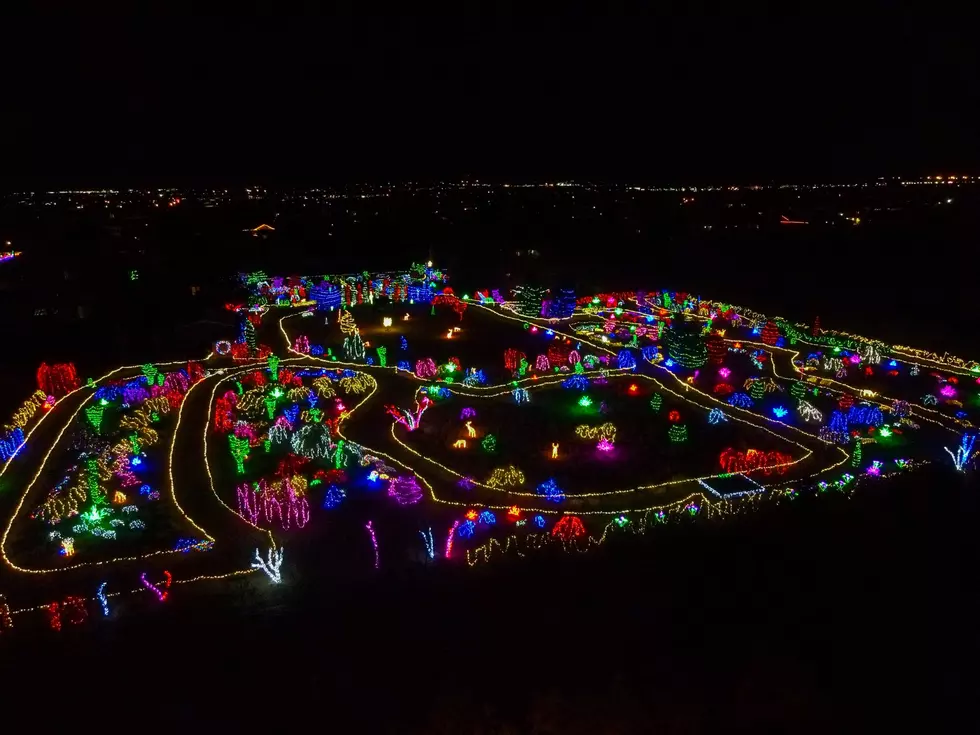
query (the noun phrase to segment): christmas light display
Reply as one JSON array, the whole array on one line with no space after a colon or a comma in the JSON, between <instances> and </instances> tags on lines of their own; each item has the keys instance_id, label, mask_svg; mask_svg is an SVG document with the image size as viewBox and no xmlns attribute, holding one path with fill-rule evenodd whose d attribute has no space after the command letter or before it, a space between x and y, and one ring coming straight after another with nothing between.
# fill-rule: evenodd
<instances>
[{"instance_id":1,"label":"christmas light display","mask_svg":"<svg viewBox=\"0 0 980 735\"><path fill-rule=\"evenodd\" d=\"M735 407L745 409L751 408L754 404L754 402L749 396L744 393L733 393L728 399L728 404Z\"/></svg>"},{"instance_id":2,"label":"christmas light display","mask_svg":"<svg viewBox=\"0 0 980 735\"><path fill-rule=\"evenodd\" d=\"M415 367L415 373L419 378L427 380L434 378L437 374L437 367L435 361L431 358L425 358L417 361Z\"/></svg>"},{"instance_id":3,"label":"christmas light display","mask_svg":"<svg viewBox=\"0 0 980 735\"><path fill-rule=\"evenodd\" d=\"M548 502L560 503L565 500L565 494L557 484L553 478L550 478L537 486L537 494L541 496Z\"/></svg>"},{"instance_id":4,"label":"christmas light display","mask_svg":"<svg viewBox=\"0 0 980 735\"><path fill-rule=\"evenodd\" d=\"M343 347L346 358L350 361L357 361L365 359L365 346L363 340L361 339L359 331L355 330L353 333L345 338L343 343Z\"/></svg>"},{"instance_id":5,"label":"christmas light display","mask_svg":"<svg viewBox=\"0 0 980 735\"><path fill-rule=\"evenodd\" d=\"M668 431L668 436L671 442L675 442L675 443L687 441L688 436L687 427L681 424L673 424Z\"/></svg>"},{"instance_id":6,"label":"christmas light display","mask_svg":"<svg viewBox=\"0 0 980 735\"><path fill-rule=\"evenodd\" d=\"M0 460L7 461L16 456L17 452L22 448L26 441L22 427L16 426L0 438Z\"/></svg>"},{"instance_id":7,"label":"christmas light display","mask_svg":"<svg viewBox=\"0 0 980 735\"><path fill-rule=\"evenodd\" d=\"M966 464L974 457L974 451L973 449L976 438L976 434L963 434L960 445L955 454L950 449L943 447L953 460L954 466L959 472L964 472Z\"/></svg>"},{"instance_id":8,"label":"christmas light display","mask_svg":"<svg viewBox=\"0 0 980 735\"><path fill-rule=\"evenodd\" d=\"M169 589L172 582L172 575L167 571L163 572L165 578L163 582L158 585L149 581L145 572L140 575L140 583L155 595L159 602L165 602L169 595Z\"/></svg>"},{"instance_id":9,"label":"christmas light display","mask_svg":"<svg viewBox=\"0 0 980 735\"><path fill-rule=\"evenodd\" d=\"M546 295L546 289L535 286L523 285L514 289L514 294L516 298L515 312L523 316L532 317L540 317L542 314L543 303Z\"/></svg>"},{"instance_id":10,"label":"christmas light display","mask_svg":"<svg viewBox=\"0 0 980 735\"><path fill-rule=\"evenodd\" d=\"M721 365L728 353L728 349L723 337L714 332L705 339L705 346L709 363L715 365ZM722 377L728 377L723 374Z\"/></svg>"},{"instance_id":11,"label":"christmas light display","mask_svg":"<svg viewBox=\"0 0 980 735\"><path fill-rule=\"evenodd\" d=\"M851 462L852 466L857 467L861 465L863 451L862 448L862 441L860 438L856 437L854 441L854 448L852 454L852 458Z\"/></svg>"},{"instance_id":12,"label":"christmas light display","mask_svg":"<svg viewBox=\"0 0 980 735\"><path fill-rule=\"evenodd\" d=\"M74 452L89 451L94 464L71 458L78 466L61 486L62 469L51 463L43 473L53 495L38 499L37 511L30 516L58 534L45 541L52 551L70 549L73 556L59 558L60 566L87 563L92 541L111 543L116 534L152 527L152 516L139 513L152 497L174 504L186 486L194 486L193 476L188 474L193 447L183 438L176 453L172 449L177 440L172 424L184 424L181 433L203 433L205 458L210 435L223 435L238 441L234 467L244 476L230 486L219 476L210 485L223 505L243 484L248 492L240 502L243 528L249 520L279 528L283 516L289 519L289 529L300 527L296 519L301 498L322 503L324 508L334 508L352 493L364 492L369 498L371 488L384 488L393 500L403 494L402 477L415 486L409 495L430 493L439 506L471 508L473 516L455 521L447 536L446 555L451 555L454 538L467 549L454 553L454 562L464 557L469 565L509 549L521 552L552 542L556 546L565 541L561 533L538 533L549 513L559 518L549 496L564 497L564 491L549 491L550 485L537 477L525 488L523 475L511 465L506 476L495 471L485 485L449 469L450 481L433 490L424 477L392 458L381 460L381 454L347 441L342 434L343 421L356 407L349 409L334 400L338 391L351 406L369 400L378 388L386 390L397 380L410 387L415 377L384 370L385 361L375 345L372 350L376 367L364 368L377 378L321 368L323 364L346 368L351 360L350 352L335 356L328 350L322 360L306 355L299 335L289 336L284 325L292 323L287 316L278 323L283 338L278 350L293 348L281 365L270 359L267 371L262 361L273 354L269 347L229 350L239 362L197 363L197 370L185 361L179 364L187 369L154 366L158 372L141 376L138 368L106 379L93 379L70 409L54 409L58 392L44 390L8 430L6 444L0 436L0 454L7 460L31 435L31 422L51 415L57 429L67 429L71 411L79 415L79 428L70 430L64 444ZM509 384L490 385L497 377L492 369L484 373L476 367L461 368L455 361L446 361L445 353L437 357L444 362L440 368L434 359L415 413L419 419L422 399L443 401L447 396L512 397L567 380L571 365L582 379L585 368L600 370L583 388L593 388L592 395L565 396L564 410L573 415L611 412L619 425L632 419L617 402L631 395L650 395L651 409L659 410L667 393L672 407L681 405L686 420L696 415L706 415L709 423L729 423L724 429L712 429L713 437L747 425L798 448L799 454L782 453L786 467L768 469L768 453L746 450L730 462L728 470L751 472L758 482L745 492L747 497L795 497L762 478L772 475L784 478L791 472L792 493L798 494L802 487L847 488L846 493L864 477L887 474L893 460L872 456L866 470L850 480L827 474L855 453L826 446L820 439L846 445L853 441L850 432L860 432L868 451L893 448L897 443L887 441L891 435L915 448L933 441L932 434L915 431L920 424L931 432L969 428L968 418L974 418L964 379L958 384L949 378L967 375L971 367L962 368L950 359L911 352L909 348L867 347L871 341L820 331L818 343L809 334L792 331L783 324L739 307L721 306L690 295L647 293L634 302L631 295L610 295L611 301L600 299L600 308L616 310L602 313L614 329L604 334L568 327L569 335L562 334L554 324L546 327L541 320L516 317L510 307L480 305L491 300L487 294L478 294L468 303L517 330L530 321L520 339L542 339L547 347L529 347L528 352L538 356L531 371L527 358L515 348ZM690 496L672 512L684 517L725 515L743 495L710 488L717 474L696 479L688 476L657 485L611 490L601 486L584 494L570 488L567 502L574 503L582 517L593 516L608 524L603 536L662 521L664 510L636 509L661 488L697 482L707 495ZM434 436L443 437L442 448L457 440L480 440L487 449L501 454L505 463L519 443L510 437L508 420L501 421L495 412L514 409L496 408L480 415L497 436L476 430L469 415L456 422L457 411L429 413ZM938 366L942 372L930 406L893 397L907 387L901 364L912 366L911 356L931 369ZM352 309L370 309L369 303L383 293L391 296L399 284L381 286L382 280L364 276L348 280ZM744 393L738 394L726 383L715 383L710 375L694 373L702 348L705 360L719 361L718 376L740 386L753 364L758 378L747 385ZM418 463L440 464L400 441L407 435L395 426L407 412L390 413L393 417L391 439ZM279 280L284 290L282 303L296 304L321 278L304 284L292 279ZM614 367L632 369L629 358L622 362L618 356L625 350L633 357L639 349L644 359L630 376L637 390L631 390L628 383L617 383ZM188 405L183 396L197 384L207 385L213 396L203 419L199 412L200 400ZM559 442L541 442L540 436L531 453L559 460ZM896 358L868 376L875 381L853 385L854 379L865 380L866 369L875 365L876 349L879 356L888 353ZM800 420L792 422L785 398L778 401L768 397L788 387ZM572 533L567 541L588 541L581 544L569 543L570 552L585 551L595 543L583 533ZM170 462L161 462L153 453L162 436L171 444ZM288 456L310 461L311 465L272 471ZM434 558L434 540L431 529L421 532L426 558ZM103 407L101 426L96 431L85 408ZM478 487L499 492L501 505L482 505L490 495L481 496ZM774 345L759 337L771 320L778 328ZM577 447L560 452L563 467L580 452ZM350 479L330 479L323 473L340 471L351 473ZM278 288L274 279L264 286L273 297L264 303L275 303L279 296L270 289ZM642 343L662 339L666 359L660 357L655 346ZM460 357L469 363L468 341L459 341ZM557 297L542 304L546 317L553 314ZM161 553L187 553L188 544L178 550L170 542ZM820 367L836 359L843 364L828 373ZM684 457L694 459L697 447L678 449ZM611 451L610 458L629 460L630 452ZM217 463L225 477L231 476L231 462ZM411 528L416 557L418 553L417 531L428 524ZM598 450L612 449L612 442L600 436ZM467 302L448 294L436 303ZM949 451L958 470L969 464ZM670 432L686 434L687 427L675 422ZM164 479L159 488L155 468L164 467ZM418 512L427 512L428 503L411 511L413 524ZM828 409L834 413L826 426L819 426ZM834 379L839 369L851 366L850 374ZM255 331L258 314L242 329ZM67 522L60 528L47 525L59 517ZM891 426L884 425L882 409L888 411ZM555 527L574 526L572 521L559 520ZM460 505L464 499L482 504L475 507ZM447 333L435 331L434 320L429 339ZM633 303L650 313L631 312ZM434 291L426 271L425 290ZM372 539L378 564L376 538L371 525ZM551 409L547 399L541 401L543 412ZM561 483L574 482L574 471L569 479L562 476ZM730 336L716 328L721 323L728 329ZM779 332L785 334L788 347L783 347ZM425 437L417 432L412 441L423 441ZM298 509L290 514L290 497ZM10 564L8 546L2 557ZM354 331L353 317L345 313ZM328 276L321 281L333 287ZM657 424L659 416L646 417ZM403 512L395 507L389 511L396 514ZM472 493L461 500L459 493ZM738 507L749 507L741 499ZM469 542L474 533L479 541ZM576 407L579 398L587 401Z\"/></svg>"},{"instance_id":13,"label":"christmas light display","mask_svg":"<svg viewBox=\"0 0 980 735\"><path fill-rule=\"evenodd\" d=\"M763 328L761 334L761 341L766 344L771 346L776 345L779 339L779 329L775 322L772 321L768 321Z\"/></svg>"},{"instance_id":14,"label":"christmas light display","mask_svg":"<svg viewBox=\"0 0 980 735\"><path fill-rule=\"evenodd\" d=\"M374 552L374 569L380 569L380 561L378 541L375 530L373 526L373 522L370 520L364 525L369 534Z\"/></svg>"},{"instance_id":15,"label":"christmas light display","mask_svg":"<svg viewBox=\"0 0 980 735\"><path fill-rule=\"evenodd\" d=\"M522 486L525 482L525 478L522 472L512 465L505 467L494 469L490 477L486 483L488 487L505 488L510 488Z\"/></svg>"},{"instance_id":16,"label":"christmas light display","mask_svg":"<svg viewBox=\"0 0 980 735\"><path fill-rule=\"evenodd\" d=\"M584 524L580 518L576 516L563 516L556 524L552 530L551 535L566 543L572 542L575 539L582 537L586 535L586 530Z\"/></svg>"},{"instance_id":17,"label":"christmas light display","mask_svg":"<svg viewBox=\"0 0 980 735\"><path fill-rule=\"evenodd\" d=\"M263 571L274 585L282 583L281 569L284 556L284 549L273 546L268 549L266 560L262 558L258 549L255 549L254 556L254 560L251 564L251 568Z\"/></svg>"},{"instance_id":18,"label":"christmas light display","mask_svg":"<svg viewBox=\"0 0 980 735\"><path fill-rule=\"evenodd\" d=\"M228 436L229 446L229 450L236 463L237 473L244 474L244 461L248 458L250 444L247 438L240 438L231 434Z\"/></svg>"},{"instance_id":19,"label":"christmas light display","mask_svg":"<svg viewBox=\"0 0 980 735\"><path fill-rule=\"evenodd\" d=\"M753 449L749 449L743 452L728 448L719 454L719 462L724 472L729 474L754 472L762 470L766 476L773 473L784 474L794 459L790 456L776 451L766 452Z\"/></svg>"},{"instance_id":20,"label":"christmas light display","mask_svg":"<svg viewBox=\"0 0 980 735\"><path fill-rule=\"evenodd\" d=\"M339 322L341 332L347 337L349 337L354 334L357 330L356 324L352 315L350 312L345 310L341 315Z\"/></svg>"},{"instance_id":21,"label":"christmas light display","mask_svg":"<svg viewBox=\"0 0 980 735\"><path fill-rule=\"evenodd\" d=\"M74 363L62 363L49 366L47 363L42 363L37 372L37 381L38 389L46 395L63 396L77 389L80 383Z\"/></svg>"},{"instance_id":22,"label":"christmas light display","mask_svg":"<svg viewBox=\"0 0 980 735\"><path fill-rule=\"evenodd\" d=\"M409 505L413 505L421 501L423 494L422 490L414 476L398 476L391 479L388 490L388 495L394 499L400 505L404 506Z\"/></svg>"},{"instance_id":23,"label":"christmas light display","mask_svg":"<svg viewBox=\"0 0 980 735\"><path fill-rule=\"evenodd\" d=\"M595 440L604 439L611 443L615 443L617 431L616 426L610 422L597 426L579 425L575 430L576 435L581 438L591 440Z\"/></svg>"},{"instance_id":24,"label":"christmas light display","mask_svg":"<svg viewBox=\"0 0 980 735\"><path fill-rule=\"evenodd\" d=\"M420 424L423 412L432 404L428 398L423 396L414 412L393 406L386 406L385 409L388 414L395 418L396 421L406 427L407 431L414 431Z\"/></svg>"},{"instance_id":25,"label":"christmas light display","mask_svg":"<svg viewBox=\"0 0 980 735\"><path fill-rule=\"evenodd\" d=\"M802 418L806 421L822 422L823 418L823 414L811 404L809 402L801 400L798 406L798 410Z\"/></svg>"},{"instance_id":26,"label":"christmas light display","mask_svg":"<svg viewBox=\"0 0 980 735\"><path fill-rule=\"evenodd\" d=\"M666 330L664 337L664 342L668 356L683 368L694 369L704 366L707 360L707 350L701 334L701 329L697 322L675 319L670 329Z\"/></svg>"},{"instance_id":27,"label":"christmas light display","mask_svg":"<svg viewBox=\"0 0 980 735\"><path fill-rule=\"evenodd\" d=\"M713 408L709 411L708 418L708 422L713 425L719 424L728 420L721 409L717 408Z\"/></svg>"}]
</instances>

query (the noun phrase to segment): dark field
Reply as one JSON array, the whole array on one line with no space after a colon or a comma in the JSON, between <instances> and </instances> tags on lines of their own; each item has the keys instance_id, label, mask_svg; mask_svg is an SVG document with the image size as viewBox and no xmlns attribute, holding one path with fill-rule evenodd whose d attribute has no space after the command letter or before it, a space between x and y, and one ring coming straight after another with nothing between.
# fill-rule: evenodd
<instances>
[{"instance_id":1,"label":"dark field","mask_svg":"<svg viewBox=\"0 0 980 735\"><path fill-rule=\"evenodd\" d=\"M709 425L706 413L665 393L659 412L650 407L653 383L626 377L610 378L605 385L593 385L585 392L558 386L531 389L529 403L517 405L510 395L482 400L459 396L439 403L424 414L421 430L399 436L415 450L470 477L485 482L495 467L512 464L522 469L527 479L522 491L534 493L537 486L552 477L569 496L614 491L721 473L717 457L727 447L802 454L802 450L769 434L732 422ZM611 422L617 429L613 450L606 452L596 450L597 439L583 439L575 433L578 426L598 427ZM466 439L468 432L459 417L463 406L475 409L478 415L470 422L479 435L474 439ZM675 423L687 427L688 441L673 443L667 433ZM479 443L489 433L497 439L497 449L490 454ZM552 459L552 443L559 443L558 459ZM593 402L585 408L578 403L584 395ZM452 447L459 438L468 441L465 448ZM668 416L675 410L680 418L674 423ZM663 502L662 490L656 494L657 502Z\"/></svg>"},{"instance_id":2,"label":"dark field","mask_svg":"<svg viewBox=\"0 0 980 735\"><path fill-rule=\"evenodd\" d=\"M381 572L376 578L353 580L335 576L336 567L293 555L283 587L250 583L179 588L164 606L137 598L107 620L61 634L16 631L2 640L8 670L6 701L34 708L56 696L57 705L44 718L49 725L69 724L92 701L91 687L64 685L53 692L42 683L51 671L82 665L89 680L113 682L113 717L149 717L155 726L207 721L225 725L309 725L387 733L621 733L715 731L770 732L824 732L917 723L936 731L977 725L970 692L976 687L976 598L968 581L977 562L976 547L967 541L979 518L976 490L944 470L927 470L863 488L850 500L834 495L799 501L727 521L675 526L586 555L530 557L471 570L439 568ZM367 558L350 562L369 569Z\"/></svg>"}]
</instances>

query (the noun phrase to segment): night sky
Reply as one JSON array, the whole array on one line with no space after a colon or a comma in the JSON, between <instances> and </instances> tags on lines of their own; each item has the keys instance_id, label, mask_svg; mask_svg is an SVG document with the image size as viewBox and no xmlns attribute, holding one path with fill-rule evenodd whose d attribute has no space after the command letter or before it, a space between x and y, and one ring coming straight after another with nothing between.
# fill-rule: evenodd
<instances>
[{"instance_id":1,"label":"night sky","mask_svg":"<svg viewBox=\"0 0 980 735\"><path fill-rule=\"evenodd\" d=\"M821 20L660 16L520 22L497 16L413 19L310 19L214 22L173 18L124 22L95 17L6 23L1 53L5 69L0 187L249 183L300 185L366 180L456 178L625 180L644 183L868 178L888 174L975 173L980 164L977 130L977 51L967 35L972 27L947 17L939 25L919 16L891 11L886 17Z\"/></svg>"}]
</instances>

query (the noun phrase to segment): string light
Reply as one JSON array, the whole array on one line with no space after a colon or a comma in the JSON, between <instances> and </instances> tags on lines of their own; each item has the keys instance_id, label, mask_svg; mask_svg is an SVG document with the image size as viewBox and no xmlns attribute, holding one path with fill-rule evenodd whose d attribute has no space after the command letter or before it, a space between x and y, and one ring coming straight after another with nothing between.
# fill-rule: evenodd
<instances>
[{"instance_id":1,"label":"string light","mask_svg":"<svg viewBox=\"0 0 980 735\"><path fill-rule=\"evenodd\" d=\"M96 595L96 597L101 607L104 617L108 617L110 611L109 610L108 601L105 593L105 589L108 583L104 581L99 586Z\"/></svg>"},{"instance_id":2,"label":"string light","mask_svg":"<svg viewBox=\"0 0 980 735\"><path fill-rule=\"evenodd\" d=\"M262 570L273 584L279 584L282 582L281 569L284 557L284 550L281 548L277 549L274 545L268 549L266 559L262 558L258 549L256 548L254 554L254 560L251 564L251 569Z\"/></svg>"},{"instance_id":3,"label":"string light","mask_svg":"<svg viewBox=\"0 0 980 735\"><path fill-rule=\"evenodd\" d=\"M370 537L374 553L374 568L379 569L380 565L379 548L376 534L373 525L373 523L370 519L365 525Z\"/></svg>"},{"instance_id":4,"label":"string light","mask_svg":"<svg viewBox=\"0 0 980 735\"><path fill-rule=\"evenodd\" d=\"M419 531L420 536L422 537L426 550L427 555L431 559L435 559L434 542L431 527L425 532Z\"/></svg>"},{"instance_id":5,"label":"string light","mask_svg":"<svg viewBox=\"0 0 980 735\"><path fill-rule=\"evenodd\" d=\"M148 580L145 572L141 574L140 580L143 586L155 594L159 602L165 602L169 594L169 588L173 579L169 571L163 571L165 578L164 582L159 587Z\"/></svg>"},{"instance_id":6,"label":"string light","mask_svg":"<svg viewBox=\"0 0 980 735\"><path fill-rule=\"evenodd\" d=\"M770 425L777 424L785 428L781 428L780 431L787 431L792 430L792 427L788 427L784 424L781 423L783 422L773 422L770 418ZM689 504L689 509L687 512L691 512L690 508L703 508L702 504L698 502L693 502ZM692 385L693 390L691 390L692 396L695 392L703 396L707 395L702 393L704 392L699 391L693 386ZM207 441L207 427L205 427L205 453L206 455ZM146 438L146 435L142 433L138 435L138 439L141 441ZM148 418L148 423L145 424L142 428L146 429L147 430L152 430L149 424L149 420ZM865 417L867 417L872 414L871 413L871 409L870 408L865 410ZM170 474L171 478L171 488L173 484L173 482L172 467L173 463L171 461L171 470ZM371 293L372 289L368 287L369 295L368 293L369 299L374 295ZM772 369L775 374L776 369L774 363L772 363ZM750 424L751 423L746 421L744 422L740 419L737 420L741 423L745 423L752 425ZM604 510L598 512L604 513L608 513L609 511L605 509L602 509ZM392 427L392 437L395 437L394 431L394 427ZM171 452L171 458L173 455L173 445L172 443ZM433 492L433 497L434 499L439 501L440 502L445 502L435 498L435 496ZM794 463L806 458L804 457L802 458L797 460L794 460ZM454 529L458 529L458 521L456 525L454 525ZM450 548L447 539L447 554L448 552L449 547ZM282 322L280 319L280 329L282 329ZM456 534L451 532L450 536L454 536ZM685 387L685 392L689 390L689 388ZM768 368L769 364L770 363L766 363L766 367ZM807 457L808 455L813 453L808 451ZM675 378L673 379L679 379L675 376L671 376ZM793 396L799 399L801 397L797 396ZM845 409L849 412L850 410L850 406L848 409ZM212 484L212 491L214 490L213 483ZM635 490L629 490L631 491L626 491L628 492L632 492ZM690 478L684 481L690 481ZM6 538L6 534L4 534L4 539ZM455 383L454 385L454 393L455 391ZM710 396L706 396L706 397L710 399ZM210 477L210 469L209 471L209 479ZM431 487L429 487L430 493L431 491ZM736 412L735 416L739 415ZM667 370L664 368L660 368L658 369L663 369ZM373 389L371 389L372 394L373 393ZM802 445L796 444L800 447ZM644 379L646 379L646 376L644 376ZM681 400L684 400L683 396ZM697 513L697 510L693 511ZM431 534L431 528L430 530L430 536ZM4 555L6 559L6 554L4 554ZM179 411L178 413L178 418L179 416ZM952 452L949 453L952 455ZM719 410L720 413L720 409L716 409ZM304 414L306 413L304 410ZM60 439L60 435L59 433L59 437ZM846 457L845 455L845 459L846 461ZM8 530L9 532L9 528L8 526ZM174 442L176 439L175 437ZM490 388L489 385L488 388ZM803 413L802 410L801 413ZM485 307L480 307L483 308ZM46 396L45 399L46 401ZM179 422L179 417L178 420ZM881 435L883 434L878 434ZM423 481L424 483L424 478ZM511 506L506 506L509 507ZM19 511L19 506L18 509ZM539 517L541 516L536 516Z\"/></svg>"}]
</instances>

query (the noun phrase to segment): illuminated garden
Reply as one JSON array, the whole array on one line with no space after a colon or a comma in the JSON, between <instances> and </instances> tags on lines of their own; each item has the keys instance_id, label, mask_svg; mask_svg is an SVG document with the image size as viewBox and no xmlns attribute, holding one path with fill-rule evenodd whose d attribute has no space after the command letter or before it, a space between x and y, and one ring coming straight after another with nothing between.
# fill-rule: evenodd
<instances>
[{"instance_id":1,"label":"illuminated garden","mask_svg":"<svg viewBox=\"0 0 980 735\"><path fill-rule=\"evenodd\" d=\"M0 443L3 518L0 629L64 628L167 602L187 584L243 584L258 588L291 584L313 558L366 576L397 565L478 567L533 554L588 552L616 538L657 532L659 526L718 520L765 503L791 503L803 495L852 495L864 485L932 461L965 471L972 462L980 364L767 316L749 309L680 293L649 291L581 295L526 286L504 295L494 288L457 294L444 271L418 263L404 272L285 278L258 273L242 275L248 301L229 305L239 328L205 354L176 363L120 367L100 377L83 376L74 363L44 364L37 371L37 390L9 420Z\"/></svg>"}]
</instances>

